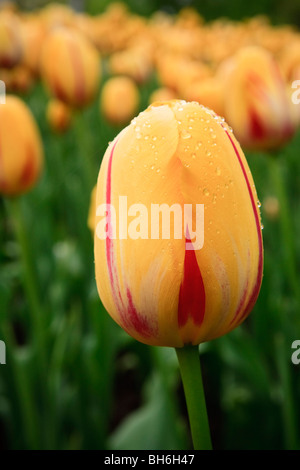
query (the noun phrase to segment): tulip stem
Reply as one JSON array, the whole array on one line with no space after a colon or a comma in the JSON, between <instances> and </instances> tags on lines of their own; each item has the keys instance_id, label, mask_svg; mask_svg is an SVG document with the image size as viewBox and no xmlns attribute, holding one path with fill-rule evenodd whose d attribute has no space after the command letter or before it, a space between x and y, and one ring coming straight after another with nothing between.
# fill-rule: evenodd
<instances>
[{"instance_id":1,"label":"tulip stem","mask_svg":"<svg viewBox=\"0 0 300 470\"><path fill-rule=\"evenodd\" d=\"M39 360L42 374L46 371L46 343L44 319L44 313L42 310L37 286L37 282L35 270L28 242L28 236L23 214L20 198L11 198L8 204L14 227L16 239L19 245L22 264L24 289L27 297L27 300L31 316L33 340L35 342L37 350L36 352Z\"/></svg>"},{"instance_id":2,"label":"tulip stem","mask_svg":"<svg viewBox=\"0 0 300 470\"><path fill-rule=\"evenodd\" d=\"M191 346L189 345L182 348L176 348L177 357L179 362L180 371L183 384L187 407L188 412L193 444L195 450L211 450L212 446L204 392L201 370L198 346Z\"/></svg>"}]
</instances>

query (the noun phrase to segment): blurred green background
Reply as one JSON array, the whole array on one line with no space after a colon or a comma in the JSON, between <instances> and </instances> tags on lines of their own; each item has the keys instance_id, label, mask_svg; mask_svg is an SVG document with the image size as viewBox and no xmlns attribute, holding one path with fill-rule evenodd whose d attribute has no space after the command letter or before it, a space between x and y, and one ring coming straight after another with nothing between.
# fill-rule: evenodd
<instances>
[{"instance_id":1,"label":"blurred green background","mask_svg":"<svg viewBox=\"0 0 300 470\"><path fill-rule=\"evenodd\" d=\"M47 170L35 189L21 198L19 205L0 197L0 338L7 343L7 365L0 365L0 449L187 449L191 447L185 404L175 352L167 348L150 348L131 339L107 315L98 298L94 277L92 236L86 224L91 194L86 189L82 168L84 157L91 156L96 179L100 163L108 143L119 132L105 121L99 112L98 97L92 106L86 109L62 139L50 131L45 115L48 96L41 84L37 84L24 98L39 124L45 148ZM294 365L291 360L293 340L300 339L299 282L300 250L300 161L299 157L300 137L299 132L276 158L257 153L246 154L262 205L265 263L263 285L258 301L251 315L243 325L224 337L200 346L203 376L214 447L218 449L288 449L300 447L299 421L300 415L300 365ZM207 20L223 16L238 20L255 14L268 14L274 23L300 24L300 2L266 0L247 2L231 1L167 2L131 0L127 2L131 10L146 16L161 7L175 13L181 6L194 5ZM298 268L295 284L291 285L288 275L289 263L280 220L268 218L264 211L264 201L269 196L276 196L282 189L278 169L286 190L292 242L295 246L295 264ZM34 270L41 310L40 331L47 346L45 357L40 353L39 342L32 330L32 322L23 288L24 264L16 232L26 245L28 257L34 259ZM157 79L154 75L150 81L141 86L141 111L147 107L149 94L157 87ZM109 1L85 1L87 10L93 14L103 11ZM28 7L46 2L19 2L21 6ZM107 78L104 71L101 87Z\"/></svg>"}]
</instances>

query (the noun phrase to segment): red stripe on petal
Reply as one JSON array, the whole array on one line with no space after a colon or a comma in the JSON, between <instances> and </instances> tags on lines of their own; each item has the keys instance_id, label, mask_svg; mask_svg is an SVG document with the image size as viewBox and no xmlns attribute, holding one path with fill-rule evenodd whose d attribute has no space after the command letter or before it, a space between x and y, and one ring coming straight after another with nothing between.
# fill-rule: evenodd
<instances>
[{"instance_id":1,"label":"red stripe on petal","mask_svg":"<svg viewBox=\"0 0 300 470\"><path fill-rule=\"evenodd\" d=\"M124 311L124 308L120 291L119 286L117 280L117 271L115 263L115 257L113 247L113 241L112 237L113 231L111 216L111 212L108 210L107 217L108 235L106 238L106 254L109 276L112 288L113 296L120 315L123 315ZM117 143L117 139L112 148L108 164L107 176L106 189L106 204L109 205L111 204L111 189L112 167L112 163L114 152ZM120 306L120 301L121 303L121 309Z\"/></svg>"},{"instance_id":2,"label":"red stripe on petal","mask_svg":"<svg viewBox=\"0 0 300 470\"><path fill-rule=\"evenodd\" d=\"M249 110L249 118L250 134L251 138L252 138L256 140L260 140L264 138L266 136L267 132L265 127L262 121L255 110L251 108Z\"/></svg>"},{"instance_id":3,"label":"red stripe on petal","mask_svg":"<svg viewBox=\"0 0 300 470\"><path fill-rule=\"evenodd\" d=\"M132 295L128 287L126 287L127 304L126 306L121 294L117 269L116 265L113 239L112 238L113 230L111 218L111 214L108 210L107 218L108 234L106 238L106 255L109 275L114 301L119 313L122 323L123 328L129 333L133 329L142 336L146 338L152 336L157 336L158 326L157 328L157 323L150 324L148 319L140 315L133 302ZM112 164L114 152L117 143L117 139L112 148L108 164L106 188L106 204L111 204L112 182Z\"/></svg>"},{"instance_id":4,"label":"red stripe on petal","mask_svg":"<svg viewBox=\"0 0 300 470\"><path fill-rule=\"evenodd\" d=\"M155 327L155 332L153 329L149 324L149 323L146 318L141 316L137 311L135 306L134 306L131 293L129 289L127 287L127 293L128 305L127 309L128 319L130 321L131 325L137 333L139 333L141 336L148 337L155 335L157 332Z\"/></svg>"},{"instance_id":5,"label":"red stripe on petal","mask_svg":"<svg viewBox=\"0 0 300 470\"><path fill-rule=\"evenodd\" d=\"M248 178L246 170L243 164L242 159L235 144L228 131L224 128L227 135L233 147L241 167L247 186L254 214L257 232L258 240L259 257L258 264L258 269L256 281L252 292L247 305L244 310L241 318L238 318L241 310L241 308L238 308L233 319L231 323L237 320L239 322L243 320L250 313L254 306L257 299L259 293L262 280L263 268L263 252L262 235L260 222L257 207L257 205L252 192L250 182Z\"/></svg>"},{"instance_id":6,"label":"red stripe on petal","mask_svg":"<svg viewBox=\"0 0 300 470\"><path fill-rule=\"evenodd\" d=\"M36 158L34 154L34 150L29 143L27 149L26 161L20 177L20 183L25 187L27 187L31 185L31 184L34 180L36 172Z\"/></svg>"},{"instance_id":7,"label":"red stripe on petal","mask_svg":"<svg viewBox=\"0 0 300 470\"><path fill-rule=\"evenodd\" d=\"M185 254L183 280L180 286L178 312L178 323L179 327L183 327L187 322L190 317L196 325L200 326L203 322L205 311L205 290L201 272L199 268L194 250L186 250ZM186 239L186 243L191 243L191 240Z\"/></svg>"},{"instance_id":8,"label":"red stripe on petal","mask_svg":"<svg viewBox=\"0 0 300 470\"><path fill-rule=\"evenodd\" d=\"M73 73L75 84L74 83L75 88L74 92L75 98L75 102L77 106L81 106L85 104L86 96L85 78L82 63L82 57L80 56L81 52L77 46L71 41L69 45L69 50L73 69Z\"/></svg>"}]
</instances>

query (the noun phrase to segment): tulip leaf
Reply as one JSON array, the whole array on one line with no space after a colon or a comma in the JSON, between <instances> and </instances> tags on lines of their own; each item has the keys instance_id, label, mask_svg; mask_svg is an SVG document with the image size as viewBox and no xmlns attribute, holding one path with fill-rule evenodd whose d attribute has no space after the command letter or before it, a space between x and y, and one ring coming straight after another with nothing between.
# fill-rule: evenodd
<instances>
[{"instance_id":1,"label":"tulip leaf","mask_svg":"<svg viewBox=\"0 0 300 470\"><path fill-rule=\"evenodd\" d=\"M164 450L181 449L186 448L186 440L182 423L177 415L174 422L173 410L169 403L169 399L160 376L156 374L149 385L151 386L149 400L139 409L129 415L120 425L111 436L109 440L109 447L114 450Z\"/></svg>"}]
</instances>

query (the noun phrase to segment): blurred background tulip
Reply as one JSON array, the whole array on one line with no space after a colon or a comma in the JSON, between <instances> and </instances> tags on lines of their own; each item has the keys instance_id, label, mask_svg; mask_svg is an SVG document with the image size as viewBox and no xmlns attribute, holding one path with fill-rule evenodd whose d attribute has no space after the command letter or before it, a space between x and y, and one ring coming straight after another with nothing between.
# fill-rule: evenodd
<instances>
[{"instance_id":1,"label":"blurred background tulip","mask_svg":"<svg viewBox=\"0 0 300 470\"><path fill-rule=\"evenodd\" d=\"M128 77L119 76L110 78L104 85L101 92L100 103L100 108L103 115L106 120L113 125L119 126L128 124L130 120L134 117L139 108L140 100L138 87L133 80Z\"/></svg>"},{"instance_id":2,"label":"blurred background tulip","mask_svg":"<svg viewBox=\"0 0 300 470\"><path fill-rule=\"evenodd\" d=\"M291 102L284 79L276 62L268 52L261 48L252 47L242 49L234 58L233 66L227 77L225 100L225 117L234 130L242 146L247 149L271 150L279 148L292 138L296 130L292 115L292 110Z\"/></svg>"},{"instance_id":3,"label":"blurred background tulip","mask_svg":"<svg viewBox=\"0 0 300 470\"><path fill-rule=\"evenodd\" d=\"M67 131L70 127L72 118L72 111L68 105L61 101L56 99L52 99L48 103L46 112L47 120L52 130L58 133L63 133Z\"/></svg>"},{"instance_id":4,"label":"blurred background tulip","mask_svg":"<svg viewBox=\"0 0 300 470\"><path fill-rule=\"evenodd\" d=\"M13 14L3 13L0 10L0 67L9 68L14 66L19 63L22 57L23 50L22 49L22 44L20 32L20 25L17 18Z\"/></svg>"},{"instance_id":5,"label":"blurred background tulip","mask_svg":"<svg viewBox=\"0 0 300 470\"><path fill-rule=\"evenodd\" d=\"M82 35L73 29L59 28L51 32L44 43L41 58L41 75L51 94L55 97L71 106L77 108L81 108L91 103L95 96L98 90L101 73L101 63L100 58L94 46Z\"/></svg>"},{"instance_id":6,"label":"blurred background tulip","mask_svg":"<svg viewBox=\"0 0 300 470\"><path fill-rule=\"evenodd\" d=\"M12 196L20 194L29 190L37 181L40 176L43 166L43 150L42 143L39 131L31 112L25 104L18 98L14 96L7 96L5 105L0 105L0 138L1 144L0 167L0 193L4 195Z\"/></svg>"}]
</instances>

